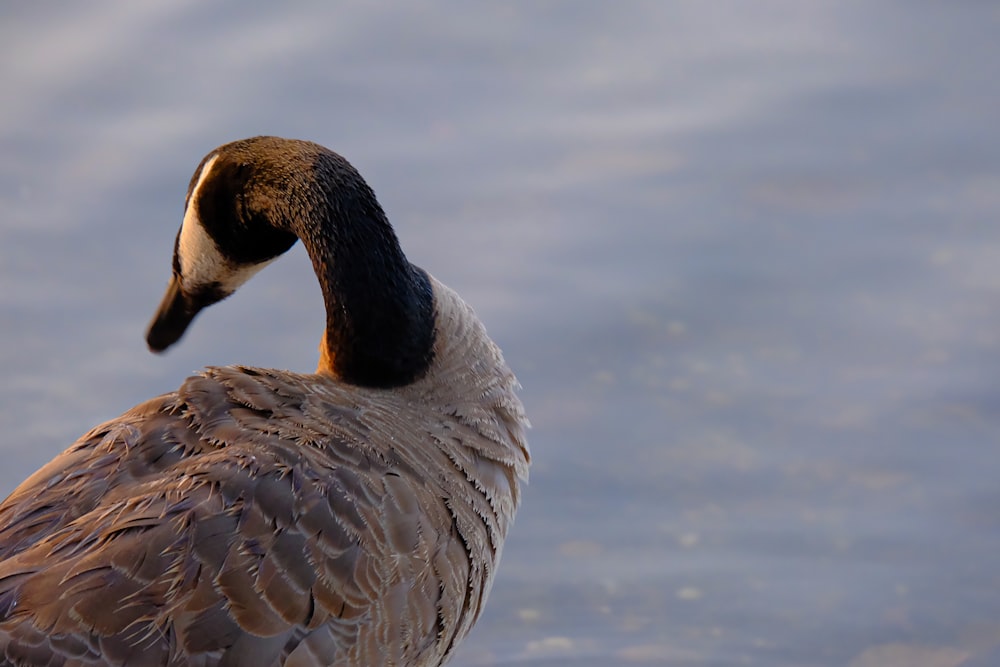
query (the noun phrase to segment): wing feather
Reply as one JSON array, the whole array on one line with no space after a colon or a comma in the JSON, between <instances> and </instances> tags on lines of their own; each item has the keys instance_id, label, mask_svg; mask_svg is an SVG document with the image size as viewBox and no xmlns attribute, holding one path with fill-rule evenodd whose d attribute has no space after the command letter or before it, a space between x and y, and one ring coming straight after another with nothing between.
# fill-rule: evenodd
<instances>
[{"instance_id":1,"label":"wing feather","mask_svg":"<svg viewBox=\"0 0 1000 667\"><path fill-rule=\"evenodd\" d=\"M91 431L22 484L0 507L0 649L10 664L140 666L149 664L354 665L376 654L388 664L422 656L417 664L435 665L468 630L479 611L516 495L516 471L505 464L504 454L480 443L478 455L465 444L482 437L473 421L447 414L418 434L422 400L409 396L389 404L380 396L360 396L334 383L317 387L317 376L232 367L208 370L187 380L177 392L156 398Z\"/></svg>"}]
</instances>

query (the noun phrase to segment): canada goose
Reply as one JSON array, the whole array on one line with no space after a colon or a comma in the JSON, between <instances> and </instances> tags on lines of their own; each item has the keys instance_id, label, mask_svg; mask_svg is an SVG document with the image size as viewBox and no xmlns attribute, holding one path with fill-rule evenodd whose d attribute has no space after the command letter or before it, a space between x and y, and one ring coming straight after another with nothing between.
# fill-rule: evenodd
<instances>
[{"instance_id":1,"label":"canada goose","mask_svg":"<svg viewBox=\"0 0 1000 667\"><path fill-rule=\"evenodd\" d=\"M170 393L148 401L94 429L22 483L0 506L0 646L7 665L398 666L442 665L482 611L529 464L522 405L515 395L516 379L471 309L455 293L407 261L373 192L346 159L314 143L258 136L221 146L204 157L190 182L168 289L146 335L151 350L162 351L177 341L200 310L230 295L251 275L302 239L325 295L326 325L316 374L237 366L207 368Z\"/></svg>"}]
</instances>

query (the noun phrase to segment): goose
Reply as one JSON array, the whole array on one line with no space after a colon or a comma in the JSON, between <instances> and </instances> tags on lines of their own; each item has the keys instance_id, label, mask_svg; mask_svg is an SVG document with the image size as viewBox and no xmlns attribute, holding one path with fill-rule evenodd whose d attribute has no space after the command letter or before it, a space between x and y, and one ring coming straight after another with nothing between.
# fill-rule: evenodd
<instances>
[{"instance_id":1,"label":"goose","mask_svg":"<svg viewBox=\"0 0 1000 667\"><path fill-rule=\"evenodd\" d=\"M148 346L157 353L176 343L202 309L230 295L254 274L301 239L321 286L326 312L317 371L311 374L245 366L208 367L184 381L178 390L152 399L91 430L22 483L0 506L0 644L4 665L61 667L182 665L259 667L436 666L448 661L483 609L528 471L527 424L515 377L475 314L456 293L407 260L383 210L363 178L343 157L313 142L256 136L224 145L204 157L190 181L168 287L147 331Z\"/></svg>"}]
</instances>

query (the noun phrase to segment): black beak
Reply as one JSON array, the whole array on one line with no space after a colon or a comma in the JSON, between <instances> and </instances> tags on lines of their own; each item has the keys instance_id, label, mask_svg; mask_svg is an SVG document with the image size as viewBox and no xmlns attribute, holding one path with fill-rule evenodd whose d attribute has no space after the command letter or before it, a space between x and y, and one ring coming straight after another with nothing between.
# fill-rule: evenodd
<instances>
[{"instance_id":1,"label":"black beak","mask_svg":"<svg viewBox=\"0 0 1000 667\"><path fill-rule=\"evenodd\" d=\"M195 301L182 292L179 280L175 273L171 278L165 294L148 328L146 339L150 350L157 353L162 352L179 340L195 317L205 305Z\"/></svg>"}]
</instances>

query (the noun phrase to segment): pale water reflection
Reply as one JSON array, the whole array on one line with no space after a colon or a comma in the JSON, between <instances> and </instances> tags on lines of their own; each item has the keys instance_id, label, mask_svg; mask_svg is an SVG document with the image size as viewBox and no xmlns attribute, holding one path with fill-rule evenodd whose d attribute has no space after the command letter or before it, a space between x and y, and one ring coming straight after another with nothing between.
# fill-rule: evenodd
<instances>
[{"instance_id":1,"label":"pale water reflection","mask_svg":"<svg viewBox=\"0 0 1000 667\"><path fill-rule=\"evenodd\" d=\"M1000 136L996 124L1000 14L989 2L771 2L417 4L406 8L357 3L289 7L242 3L103 3L56 11L38 3L1 9L0 221L0 422L4 460L0 491L6 491L83 432L205 365L237 362L300 369L313 368L321 323L319 295L302 251L292 253L200 321L177 351L159 359L146 353L141 333L164 285L188 177L207 149L240 136L268 133L314 139L347 155L377 189L412 259L457 289L477 308L519 374L534 426L532 480L486 614L454 663L464 665L983 666L1000 664L1000 416L1000 231Z\"/></svg>"}]
</instances>

